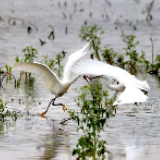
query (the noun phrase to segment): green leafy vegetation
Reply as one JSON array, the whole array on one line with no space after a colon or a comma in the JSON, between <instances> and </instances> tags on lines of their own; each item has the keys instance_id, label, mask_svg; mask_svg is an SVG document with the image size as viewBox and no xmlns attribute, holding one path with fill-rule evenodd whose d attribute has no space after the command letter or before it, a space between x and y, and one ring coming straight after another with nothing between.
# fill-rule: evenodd
<instances>
[{"instance_id":1,"label":"green leafy vegetation","mask_svg":"<svg viewBox=\"0 0 160 160\"><path fill-rule=\"evenodd\" d=\"M145 53L143 51L141 55L137 52L136 48L139 43L139 41L136 41L135 43L135 38L137 38L133 35L129 35L131 36L126 36L124 37L124 41L126 44L127 45L126 48L122 48L125 50L125 54L128 58L128 60L124 62L126 64L124 65L129 65L129 66L134 68L139 65L142 64L144 64L146 61L145 57Z\"/></svg>"},{"instance_id":2,"label":"green leafy vegetation","mask_svg":"<svg viewBox=\"0 0 160 160\"><path fill-rule=\"evenodd\" d=\"M25 57L24 62L33 62L36 57L37 59L37 55L39 54L37 49L36 49L31 46L28 46L21 51L23 52Z\"/></svg>"},{"instance_id":3,"label":"green leafy vegetation","mask_svg":"<svg viewBox=\"0 0 160 160\"><path fill-rule=\"evenodd\" d=\"M48 55L42 56L43 58L41 62L42 63L46 64L51 70L53 70L60 78L62 75L63 67L61 63L64 58L65 57L61 55L63 54L57 54L55 59L50 59L49 60Z\"/></svg>"},{"instance_id":4,"label":"green leafy vegetation","mask_svg":"<svg viewBox=\"0 0 160 160\"><path fill-rule=\"evenodd\" d=\"M93 53L98 60L101 60L100 55L101 49L100 44L101 46L101 35L104 34L104 31L96 25L92 25L94 26L85 26L81 27L79 37L88 42L92 39L90 46L90 48L94 49L93 50Z\"/></svg>"},{"instance_id":5,"label":"green leafy vegetation","mask_svg":"<svg viewBox=\"0 0 160 160\"><path fill-rule=\"evenodd\" d=\"M157 73L160 67L160 57L158 54L153 64L145 58L145 52L143 51L142 50L140 54L137 50L137 47L139 43L139 41L137 41L135 36L133 35L124 36L123 38L124 44L125 42L126 47L123 47L124 53L119 53L114 50L114 48L110 48L109 45L104 44L104 48L102 47L101 46L102 36L104 33L105 32L101 28L96 25L92 25L94 26L85 26L81 27L79 37L88 42L92 39L90 46L90 48L93 52L91 55L93 54L98 60L101 60L106 62L112 65L114 65L127 69L131 72L133 71L136 72L142 67L146 69L147 70L153 68Z\"/></svg>"},{"instance_id":6,"label":"green leafy vegetation","mask_svg":"<svg viewBox=\"0 0 160 160\"><path fill-rule=\"evenodd\" d=\"M74 112L76 111L70 111L70 117L78 124L78 128L77 129L82 131L84 133L83 134L79 139L75 149L73 150L72 154L78 156L78 158L87 159L90 157L94 160L99 159L105 159L105 153L111 153L106 149L107 142L101 138L100 134L102 130L103 131L106 124L107 119L114 116L115 107L113 105L112 107L113 101L113 99L109 99L108 96L108 91L103 89L101 84L91 84L90 86L86 86L82 87L79 89L75 89L78 94L78 98L74 99L79 107L81 107L81 112L79 113Z\"/></svg>"},{"instance_id":7,"label":"green leafy vegetation","mask_svg":"<svg viewBox=\"0 0 160 160\"><path fill-rule=\"evenodd\" d=\"M17 116L16 112L12 112L8 110L7 105L4 101L5 100L0 99L0 121L3 121L4 123L5 118L10 117L14 120L18 119L17 118Z\"/></svg>"}]
</instances>

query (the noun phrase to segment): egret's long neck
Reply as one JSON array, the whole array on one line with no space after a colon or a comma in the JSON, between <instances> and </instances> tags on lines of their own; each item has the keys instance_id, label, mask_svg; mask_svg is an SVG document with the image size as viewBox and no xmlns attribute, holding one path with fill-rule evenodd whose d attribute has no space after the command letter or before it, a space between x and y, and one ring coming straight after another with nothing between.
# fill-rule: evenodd
<instances>
[{"instance_id":1,"label":"egret's long neck","mask_svg":"<svg viewBox=\"0 0 160 160\"><path fill-rule=\"evenodd\" d=\"M113 90L120 91L124 91L125 87L123 84L120 84L116 85L109 85L108 87Z\"/></svg>"},{"instance_id":2,"label":"egret's long neck","mask_svg":"<svg viewBox=\"0 0 160 160\"><path fill-rule=\"evenodd\" d=\"M72 79L67 82L68 86L70 86L72 84L78 79L79 75L76 75L76 76L72 78Z\"/></svg>"}]
</instances>

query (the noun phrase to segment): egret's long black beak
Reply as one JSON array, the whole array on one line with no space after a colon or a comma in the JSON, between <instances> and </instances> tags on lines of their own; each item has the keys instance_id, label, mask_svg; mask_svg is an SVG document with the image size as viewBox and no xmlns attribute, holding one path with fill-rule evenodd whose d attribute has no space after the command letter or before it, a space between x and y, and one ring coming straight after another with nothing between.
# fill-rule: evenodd
<instances>
[{"instance_id":1,"label":"egret's long black beak","mask_svg":"<svg viewBox=\"0 0 160 160\"><path fill-rule=\"evenodd\" d=\"M90 82L94 79L103 77L103 75L102 75L91 77L84 75L83 77L87 82L90 86Z\"/></svg>"},{"instance_id":2,"label":"egret's long black beak","mask_svg":"<svg viewBox=\"0 0 160 160\"><path fill-rule=\"evenodd\" d=\"M101 75L97 76L91 77L91 79L94 79L103 77L103 75Z\"/></svg>"},{"instance_id":3,"label":"egret's long black beak","mask_svg":"<svg viewBox=\"0 0 160 160\"><path fill-rule=\"evenodd\" d=\"M145 90L141 89L141 91L145 94L143 95L147 95L148 97L148 92Z\"/></svg>"}]
</instances>

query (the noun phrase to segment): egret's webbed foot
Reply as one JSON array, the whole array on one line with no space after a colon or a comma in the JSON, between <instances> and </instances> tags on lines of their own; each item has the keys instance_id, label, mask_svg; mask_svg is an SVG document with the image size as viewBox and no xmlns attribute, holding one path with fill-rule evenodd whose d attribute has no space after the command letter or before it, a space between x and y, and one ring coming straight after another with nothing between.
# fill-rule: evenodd
<instances>
[{"instance_id":1,"label":"egret's webbed foot","mask_svg":"<svg viewBox=\"0 0 160 160\"><path fill-rule=\"evenodd\" d=\"M64 111L68 109L67 108L65 105L62 105L62 108Z\"/></svg>"},{"instance_id":2,"label":"egret's webbed foot","mask_svg":"<svg viewBox=\"0 0 160 160\"><path fill-rule=\"evenodd\" d=\"M43 117L45 113L46 114L48 112L45 111L43 112L39 115Z\"/></svg>"}]
</instances>

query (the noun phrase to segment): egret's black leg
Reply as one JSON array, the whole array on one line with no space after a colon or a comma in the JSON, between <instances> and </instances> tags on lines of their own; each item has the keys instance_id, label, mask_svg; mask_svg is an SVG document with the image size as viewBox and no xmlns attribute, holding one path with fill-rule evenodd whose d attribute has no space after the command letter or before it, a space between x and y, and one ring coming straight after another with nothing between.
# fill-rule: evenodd
<instances>
[{"instance_id":1,"label":"egret's black leg","mask_svg":"<svg viewBox=\"0 0 160 160\"><path fill-rule=\"evenodd\" d=\"M64 111L68 109L67 108L64 104L60 103L56 104L54 103L56 98L52 101L52 105L55 106L62 106L62 108Z\"/></svg>"},{"instance_id":2,"label":"egret's black leg","mask_svg":"<svg viewBox=\"0 0 160 160\"><path fill-rule=\"evenodd\" d=\"M100 76L95 76L90 78L91 80L94 79L103 77L103 75L98 75Z\"/></svg>"},{"instance_id":3,"label":"egret's black leg","mask_svg":"<svg viewBox=\"0 0 160 160\"><path fill-rule=\"evenodd\" d=\"M47 113L51 104L53 105L55 100L57 99L55 98L53 99L52 99L48 105L48 108L47 106L46 111L43 112L39 115L43 115L42 116Z\"/></svg>"}]
</instances>

